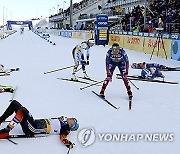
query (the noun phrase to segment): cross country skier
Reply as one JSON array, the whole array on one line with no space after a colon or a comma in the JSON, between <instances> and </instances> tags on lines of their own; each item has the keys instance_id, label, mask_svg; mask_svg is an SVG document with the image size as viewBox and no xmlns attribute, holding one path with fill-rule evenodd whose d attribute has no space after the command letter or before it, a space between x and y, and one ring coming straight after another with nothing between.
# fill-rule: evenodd
<instances>
[{"instance_id":1,"label":"cross country skier","mask_svg":"<svg viewBox=\"0 0 180 154\"><path fill-rule=\"evenodd\" d=\"M141 73L141 77L145 79L145 78L148 79L153 79L157 77L165 78L164 77L164 76L160 70L159 68L153 67L149 67L151 68L146 68L142 69Z\"/></svg>"},{"instance_id":2,"label":"cross country skier","mask_svg":"<svg viewBox=\"0 0 180 154\"><path fill-rule=\"evenodd\" d=\"M119 44L115 43L111 46L113 47L109 49L106 55L106 70L107 76L105 80L104 81L102 88L100 92L100 95L103 97L105 97L104 92L109 82L113 81L112 80L113 73L116 67L118 67L119 70L123 80L128 93L129 99L132 99L133 95L132 94L131 88L130 86L127 78L128 74L129 66L129 62L128 57L124 49L123 51L123 48L120 48Z\"/></svg>"},{"instance_id":3,"label":"cross country skier","mask_svg":"<svg viewBox=\"0 0 180 154\"><path fill-rule=\"evenodd\" d=\"M13 93L14 92L14 88L12 86L0 85L0 93L8 92Z\"/></svg>"},{"instance_id":4,"label":"cross country skier","mask_svg":"<svg viewBox=\"0 0 180 154\"><path fill-rule=\"evenodd\" d=\"M155 63L149 63L143 62L141 63L133 63L131 66L132 68L137 69L142 69L147 68L148 69L153 67L157 68L161 70L168 68L167 66Z\"/></svg>"},{"instance_id":5,"label":"cross country skier","mask_svg":"<svg viewBox=\"0 0 180 154\"><path fill-rule=\"evenodd\" d=\"M3 73L7 74L14 71L19 71L19 68L15 68L7 69L4 68L4 65L0 64L0 73Z\"/></svg>"},{"instance_id":6,"label":"cross country skier","mask_svg":"<svg viewBox=\"0 0 180 154\"><path fill-rule=\"evenodd\" d=\"M81 42L80 44L76 45L72 51L73 58L75 63L75 65L73 69L72 76L73 74L73 78L71 79L76 80L78 80L76 76L77 69L80 63L82 66L82 68L84 75L85 78L89 78L86 72L85 67L87 65L89 65L89 49L95 44L95 40L94 39L90 39L87 41Z\"/></svg>"},{"instance_id":7,"label":"cross country skier","mask_svg":"<svg viewBox=\"0 0 180 154\"><path fill-rule=\"evenodd\" d=\"M57 118L45 119L40 119L34 120L33 117L27 109L21 105L18 101L14 100L10 103L10 104L6 110L0 118L0 124L3 122L10 116L15 112L16 113L14 117L11 121L7 126L6 128L0 130L0 139L7 138L8 138L10 132L14 127L20 123L22 130L28 137L32 137L37 134L49 134L60 135L60 139L64 144L67 148L73 148L73 143L67 139L67 135L71 132L69 131L75 131L79 128L79 124L78 124L76 119L74 118L69 118L62 116Z\"/></svg>"}]
</instances>

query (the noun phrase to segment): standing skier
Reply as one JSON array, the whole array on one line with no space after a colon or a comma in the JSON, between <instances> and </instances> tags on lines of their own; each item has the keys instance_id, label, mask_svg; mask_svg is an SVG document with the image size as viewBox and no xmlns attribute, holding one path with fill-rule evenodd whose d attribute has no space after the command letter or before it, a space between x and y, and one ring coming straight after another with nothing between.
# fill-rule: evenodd
<instances>
[{"instance_id":1,"label":"standing skier","mask_svg":"<svg viewBox=\"0 0 180 154\"><path fill-rule=\"evenodd\" d=\"M89 65L89 49L95 44L95 40L94 39L90 39L87 41L85 41L78 45L76 45L72 51L73 58L75 63L75 65L73 69L72 76L73 74L73 78L71 79L76 80L78 80L76 76L77 69L80 63L82 65L82 69L84 74L84 78L89 78L86 72L85 67L87 65Z\"/></svg>"},{"instance_id":2,"label":"standing skier","mask_svg":"<svg viewBox=\"0 0 180 154\"><path fill-rule=\"evenodd\" d=\"M27 109L21 105L18 101L14 100L10 103L10 104L6 110L0 118L0 124L3 122L10 116L15 112L16 113L14 117L7 126L6 128L0 130L0 139L7 138L8 138L10 132L14 127L20 123L20 124L25 135L32 137L37 134L51 134L60 135L60 139L64 144L67 147L71 149L71 147L72 149L74 144L70 141L67 139L67 135L71 132L69 131L75 131L79 128L79 124L78 124L76 119L74 118L69 118L62 116L57 118L45 119L40 119L34 120L33 117Z\"/></svg>"},{"instance_id":3,"label":"standing skier","mask_svg":"<svg viewBox=\"0 0 180 154\"><path fill-rule=\"evenodd\" d=\"M113 81L112 80L113 73L116 67L118 67L119 70L125 85L126 89L127 89L127 93L129 97L129 99L132 99L133 95L132 96L131 88L130 86L127 78L128 74L129 66L129 62L128 57L124 50L121 48L120 48L119 44L115 43L111 46L113 47L109 49L106 55L106 72L107 76L105 80L104 81L102 88L100 92L100 95L103 97L105 97L104 93L107 86L109 82Z\"/></svg>"}]
</instances>

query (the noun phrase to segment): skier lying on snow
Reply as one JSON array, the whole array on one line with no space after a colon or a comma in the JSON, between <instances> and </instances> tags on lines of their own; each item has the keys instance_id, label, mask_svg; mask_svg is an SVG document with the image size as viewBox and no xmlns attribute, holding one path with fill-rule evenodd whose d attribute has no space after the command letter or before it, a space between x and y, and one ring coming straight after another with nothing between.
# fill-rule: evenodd
<instances>
[{"instance_id":1,"label":"skier lying on snow","mask_svg":"<svg viewBox=\"0 0 180 154\"><path fill-rule=\"evenodd\" d=\"M155 63L148 63L144 62L142 63L133 63L131 66L132 68L137 69L142 69L141 73L141 77L144 78L149 79L153 79L157 77L160 77L164 78L164 76L161 71L162 70L168 68L167 66L166 68L166 66Z\"/></svg>"},{"instance_id":2,"label":"skier lying on snow","mask_svg":"<svg viewBox=\"0 0 180 154\"><path fill-rule=\"evenodd\" d=\"M149 63L143 62L141 63L134 63L130 66L134 69L142 69L147 68L148 69L153 67L157 68L161 70L168 68L167 66L158 64L156 63Z\"/></svg>"},{"instance_id":3,"label":"skier lying on snow","mask_svg":"<svg viewBox=\"0 0 180 154\"><path fill-rule=\"evenodd\" d=\"M149 67L151 68L146 68L142 69L141 73L141 77L145 79L153 79L157 77L165 78L164 77L164 76L160 70L159 68L153 67Z\"/></svg>"},{"instance_id":4,"label":"skier lying on snow","mask_svg":"<svg viewBox=\"0 0 180 154\"><path fill-rule=\"evenodd\" d=\"M4 68L4 65L0 64L0 73L6 73L4 74L9 73L15 71L19 71L19 68L15 68L7 69Z\"/></svg>"},{"instance_id":5,"label":"skier lying on snow","mask_svg":"<svg viewBox=\"0 0 180 154\"><path fill-rule=\"evenodd\" d=\"M14 88L12 86L0 85L0 93L7 92L13 93L14 92Z\"/></svg>"},{"instance_id":6,"label":"skier lying on snow","mask_svg":"<svg viewBox=\"0 0 180 154\"><path fill-rule=\"evenodd\" d=\"M7 138L8 138L10 132L16 125L20 123L21 126L23 131L27 136L32 137L36 134L40 134L42 133L47 134L51 134L60 135L60 139L64 144L67 148L73 148L73 143L67 139L67 135L71 132L69 131L75 131L79 128L79 124L78 124L76 119L74 118L69 118L62 116L57 118L45 119L40 119L34 120L32 116L29 111L18 102L19 101L13 100L8 107L4 113L0 118L0 124L3 122L10 116L15 112L16 113L14 117L11 121L7 126L6 128L0 130L0 139Z\"/></svg>"}]
</instances>

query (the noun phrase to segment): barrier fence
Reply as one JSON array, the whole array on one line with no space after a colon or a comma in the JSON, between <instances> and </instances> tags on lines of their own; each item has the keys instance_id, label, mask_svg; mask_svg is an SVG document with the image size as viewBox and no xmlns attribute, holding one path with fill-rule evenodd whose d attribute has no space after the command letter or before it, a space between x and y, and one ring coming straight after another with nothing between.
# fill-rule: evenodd
<instances>
[{"instance_id":1,"label":"barrier fence","mask_svg":"<svg viewBox=\"0 0 180 154\"><path fill-rule=\"evenodd\" d=\"M132 50L143 52L145 53L152 54L153 47L154 49L154 55L158 54L158 56L165 57L164 49L163 48L163 43L166 53L168 59L172 59L180 61L180 35L178 34L162 34L162 40L158 41L156 44L158 33L144 33L138 32L140 33L131 32L113 31L109 31L109 45L111 45L114 43L118 43L121 47ZM90 31L83 31L65 30L60 30L59 33L59 35L64 37L75 38L80 39L87 40L90 38L94 37L94 32ZM159 46L159 52L158 49L158 44Z\"/></svg>"}]
</instances>

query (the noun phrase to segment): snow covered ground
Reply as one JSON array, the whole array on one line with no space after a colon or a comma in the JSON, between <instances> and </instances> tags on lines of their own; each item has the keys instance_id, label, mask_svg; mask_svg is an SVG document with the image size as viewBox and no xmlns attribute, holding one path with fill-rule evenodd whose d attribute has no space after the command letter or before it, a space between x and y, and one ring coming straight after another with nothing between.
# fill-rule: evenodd
<instances>
[{"instance_id":1,"label":"snow covered ground","mask_svg":"<svg viewBox=\"0 0 180 154\"><path fill-rule=\"evenodd\" d=\"M180 143L180 96L179 98L180 85L172 85L168 84L152 83L133 81L140 89L138 92L131 84L133 95L133 104L131 112L128 109L128 99L123 81L115 79L115 74L119 72L116 68L113 80L108 87L106 91L106 98L116 106L120 106L119 110L114 109L91 92L93 90L99 93L101 86L95 86L82 90L78 89L87 85L82 84L58 80L57 77L71 78L72 69L69 69L44 75L44 72L67 66L74 65L73 61L71 51L76 44L81 42L81 40L66 38L55 36L51 36L50 40L57 44L54 46L25 28L24 34L20 36L20 31L10 36L4 40L0 40L0 63L9 68L20 67L20 72L12 72L10 76L0 77L0 84L5 85L10 85L14 86L18 85L18 89L15 98L31 111L34 118L45 118L56 117L62 115L76 117L80 124L80 128L77 132L73 132L67 137L77 145L70 151L70 154L115 154L119 153L124 154L179 154L178 147ZM0 145L1 153L8 154L16 153L23 154L41 154L39 153L47 154L51 152L55 154L66 154L68 150L59 140L59 136L48 136L48 137L25 139L12 139L19 144L15 145L6 140L0 140ZM92 79L101 80L105 79L105 55L110 46L94 46L91 51L90 64L87 68L87 73ZM133 139L129 139L129 142L124 140L119 141L106 141L111 139L111 134L136 134L159 134L173 134L173 138L169 138L165 143L155 138L154 141L147 141L144 139L133 141ZM180 62L153 56L152 60L150 61L150 55L129 50L126 50L129 57L130 63L146 61L146 62L155 62L169 66L174 67L180 66ZM93 128L96 135L96 141L90 146L86 147L82 147L78 141L77 137L81 129L85 128ZM0 114L2 114L8 105L11 94L3 92L0 96ZM167 81L175 81L180 82L180 72L164 72ZM138 75L141 70L134 70L130 68L129 75ZM107 134L103 141L100 141L99 134ZM78 75L82 76L82 71L78 71ZM2 125L1 128L6 125Z\"/></svg>"}]
</instances>

